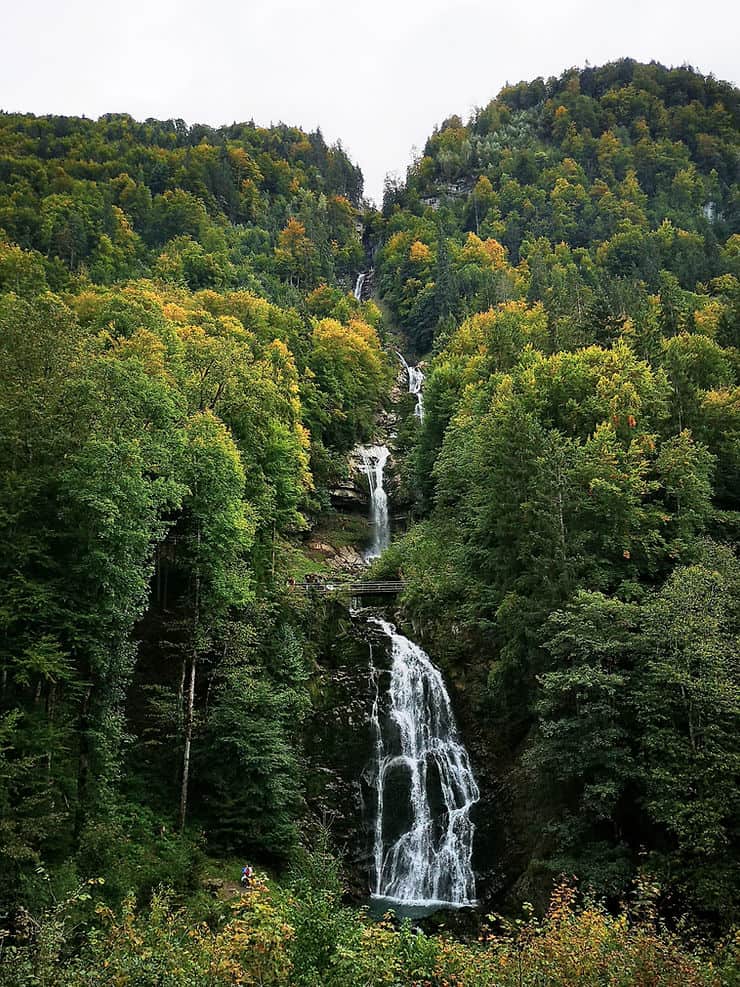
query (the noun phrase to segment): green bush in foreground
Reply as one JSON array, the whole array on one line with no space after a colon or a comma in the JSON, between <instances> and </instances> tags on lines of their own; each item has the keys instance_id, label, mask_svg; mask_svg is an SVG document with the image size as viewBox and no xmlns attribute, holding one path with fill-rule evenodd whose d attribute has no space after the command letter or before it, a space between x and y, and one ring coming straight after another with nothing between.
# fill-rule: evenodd
<instances>
[{"instance_id":1,"label":"green bush in foreground","mask_svg":"<svg viewBox=\"0 0 740 987\"><path fill-rule=\"evenodd\" d=\"M65 959L76 934L74 924L90 892L81 890L37 920L27 915L15 944L0 950L0 976L3 987L95 987L108 984L125 987L217 987L224 985L295 985L299 987L544 987L727 987L740 983L740 938L727 941L712 957L689 949L651 917L613 916L598 905L578 905L575 890L564 884L556 890L546 917L515 922L502 934L486 934L471 943L412 930L408 922L397 929L389 921L371 922L364 913L340 905L335 885L322 892L316 879L320 876L315 867L285 888L275 889L259 881L248 894L217 908L210 922L198 921L173 903L167 891L157 892L148 908L137 910L131 897L117 913L100 904L96 909L98 922L84 933L80 951Z\"/></svg>"}]
</instances>

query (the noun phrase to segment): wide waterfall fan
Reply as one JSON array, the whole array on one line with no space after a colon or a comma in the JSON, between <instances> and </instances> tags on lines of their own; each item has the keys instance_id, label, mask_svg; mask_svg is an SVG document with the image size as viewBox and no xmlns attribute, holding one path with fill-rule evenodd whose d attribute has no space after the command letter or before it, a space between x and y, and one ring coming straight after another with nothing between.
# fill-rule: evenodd
<instances>
[{"instance_id":1,"label":"wide waterfall fan","mask_svg":"<svg viewBox=\"0 0 740 987\"><path fill-rule=\"evenodd\" d=\"M471 819L471 808L480 799L467 752L459 737L448 694L441 675L424 650L396 631L393 625L381 620L372 620L390 638L392 654L388 694L381 693L379 670L374 670L376 693L371 716L375 739L374 787L376 794L373 855L374 863L373 896L403 905L460 907L475 903L475 880L472 863L474 825Z\"/></svg>"}]
</instances>

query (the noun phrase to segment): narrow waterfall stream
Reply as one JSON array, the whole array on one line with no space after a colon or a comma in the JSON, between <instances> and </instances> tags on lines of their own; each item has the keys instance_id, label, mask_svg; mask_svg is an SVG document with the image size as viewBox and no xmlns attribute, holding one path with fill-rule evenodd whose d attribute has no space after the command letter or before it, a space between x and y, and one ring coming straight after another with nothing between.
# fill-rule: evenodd
<instances>
[{"instance_id":1,"label":"narrow waterfall stream","mask_svg":"<svg viewBox=\"0 0 740 987\"><path fill-rule=\"evenodd\" d=\"M372 531L372 542L365 554L366 561L378 558L390 543L390 525L387 493L384 486L384 469L389 456L389 450L385 445L381 446L358 447L368 481L370 496L370 519Z\"/></svg>"},{"instance_id":2,"label":"narrow waterfall stream","mask_svg":"<svg viewBox=\"0 0 740 987\"><path fill-rule=\"evenodd\" d=\"M354 290L354 296L357 301L362 302L362 296L363 286L367 277L367 273L359 273L357 277L356 284Z\"/></svg>"},{"instance_id":3,"label":"narrow waterfall stream","mask_svg":"<svg viewBox=\"0 0 740 987\"><path fill-rule=\"evenodd\" d=\"M373 785L376 795L373 856L374 866L373 899L422 910L475 904L475 879L471 863L474 827L469 814L479 795L467 752L459 737L448 694L441 675L422 648L397 632L392 624L371 617L370 623L378 626L391 642L390 688L385 694L380 688L381 671L372 667L375 697L371 713L371 723L375 738Z\"/></svg>"},{"instance_id":4,"label":"narrow waterfall stream","mask_svg":"<svg viewBox=\"0 0 740 987\"><path fill-rule=\"evenodd\" d=\"M419 367L409 365L403 355L397 351L397 354L407 374L408 380L408 388L410 393L416 396L415 416L422 422L424 415L423 398L423 392L424 374Z\"/></svg>"}]
</instances>

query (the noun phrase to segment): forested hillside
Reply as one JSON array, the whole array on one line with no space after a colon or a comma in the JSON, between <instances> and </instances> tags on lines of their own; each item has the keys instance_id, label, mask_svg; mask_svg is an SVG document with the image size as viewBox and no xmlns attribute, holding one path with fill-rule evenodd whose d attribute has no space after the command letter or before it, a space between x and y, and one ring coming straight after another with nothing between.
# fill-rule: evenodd
<instances>
[{"instance_id":1,"label":"forested hillside","mask_svg":"<svg viewBox=\"0 0 740 987\"><path fill-rule=\"evenodd\" d=\"M507 87L467 122L452 116L435 131L403 181L388 181L381 212L364 202L362 173L341 148L291 126L203 126L111 115L98 119L0 114L0 982L16 987L295 985L299 987L574 987L723 987L738 982L740 642L740 341L739 90L711 76L627 60ZM361 911L372 868L415 825L409 776L446 787L444 813L425 789L428 845L446 825L448 854L464 843L453 820L455 770L469 756L466 837L469 897L427 895L420 904L463 906L428 919L423 931ZM380 713L390 660L372 636L380 612L430 651L403 639L437 684L437 733ZM332 582L365 574L402 585L362 617ZM380 490L388 547L369 570L358 552ZM390 764L389 815L371 818L375 754ZM350 556L345 569L326 568L332 532ZM406 732L417 757L392 758L393 733ZM406 712L429 686L408 675ZM242 889L235 881L245 861L259 869ZM443 733L449 748L444 770L432 749Z\"/></svg>"},{"instance_id":2,"label":"forested hillside","mask_svg":"<svg viewBox=\"0 0 740 987\"><path fill-rule=\"evenodd\" d=\"M381 292L395 319L420 354L433 350L426 379L424 424L411 438L409 486L418 490L417 523L380 564L409 580L404 606L452 672L465 682L466 703L488 776L490 809L478 822L490 830L500 885L528 896L545 894L554 875L570 872L612 899L622 895L639 867L658 877L667 907L725 921L737 910L740 567L735 556L740 489L740 239L738 235L738 91L694 72L626 61L507 88L466 124L451 117L432 135L404 184L388 187L384 205L386 236L379 258Z\"/></svg>"},{"instance_id":3,"label":"forested hillside","mask_svg":"<svg viewBox=\"0 0 740 987\"><path fill-rule=\"evenodd\" d=\"M688 69L669 69L625 60L599 69L571 70L560 77L508 87L464 126L459 117L450 117L433 134L402 185L388 184L384 201L387 235L381 255L381 289L397 320L421 353L428 351L433 337L469 314L510 298L545 303L553 348L565 349L610 340L627 316L635 316L650 295L705 285L703 296L732 295L734 283L724 278L737 270L738 193L737 188L738 90ZM721 343L732 343L726 314L719 333Z\"/></svg>"},{"instance_id":4,"label":"forested hillside","mask_svg":"<svg viewBox=\"0 0 740 987\"><path fill-rule=\"evenodd\" d=\"M127 115L110 115L99 120L2 114L0 118L0 228L19 246L41 252L50 287L58 290L83 275L102 285L146 275L198 289L250 288L276 301L298 302L302 290L355 270L364 260L355 222L362 192L362 174L339 147L327 147L320 132L308 134L285 125L266 129L243 123L217 129L187 125L181 120L137 122Z\"/></svg>"},{"instance_id":5,"label":"forested hillside","mask_svg":"<svg viewBox=\"0 0 740 987\"><path fill-rule=\"evenodd\" d=\"M370 435L376 408L389 387L389 370L376 333L379 312L331 284L363 259L355 209L362 178L341 151L295 129L239 126L220 131L118 117L98 121L5 116L0 119L0 409L2 681L0 687L0 895L3 908L44 899L47 870L58 890L91 873L105 875L112 899L166 882L180 887L199 880L196 853L246 851L284 862L296 841L303 806L299 729L310 703L306 684L312 669L306 613L284 593L297 558L291 543L327 503L326 483L342 471L347 450Z\"/></svg>"}]
</instances>

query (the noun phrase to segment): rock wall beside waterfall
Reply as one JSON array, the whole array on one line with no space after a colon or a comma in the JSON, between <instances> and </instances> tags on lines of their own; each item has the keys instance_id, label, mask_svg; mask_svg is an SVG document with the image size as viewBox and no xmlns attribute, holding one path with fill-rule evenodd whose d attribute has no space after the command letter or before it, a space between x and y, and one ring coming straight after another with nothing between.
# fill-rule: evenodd
<instances>
[{"instance_id":1,"label":"rock wall beside waterfall","mask_svg":"<svg viewBox=\"0 0 740 987\"><path fill-rule=\"evenodd\" d=\"M367 771L371 762L373 743L370 714L372 704L370 636L364 619L353 620L344 604L329 600L318 604L321 608L317 623L320 635L316 672L312 682L313 703L311 716L304 729L304 743L306 770L306 799L313 819L328 824L334 842L342 854L353 895L358 898L367 897L372 863L372 822L368 807L373 795L367 783ZM389 659L376 641L373 660L386 665Z\"/></svg>"}]
</instances>

